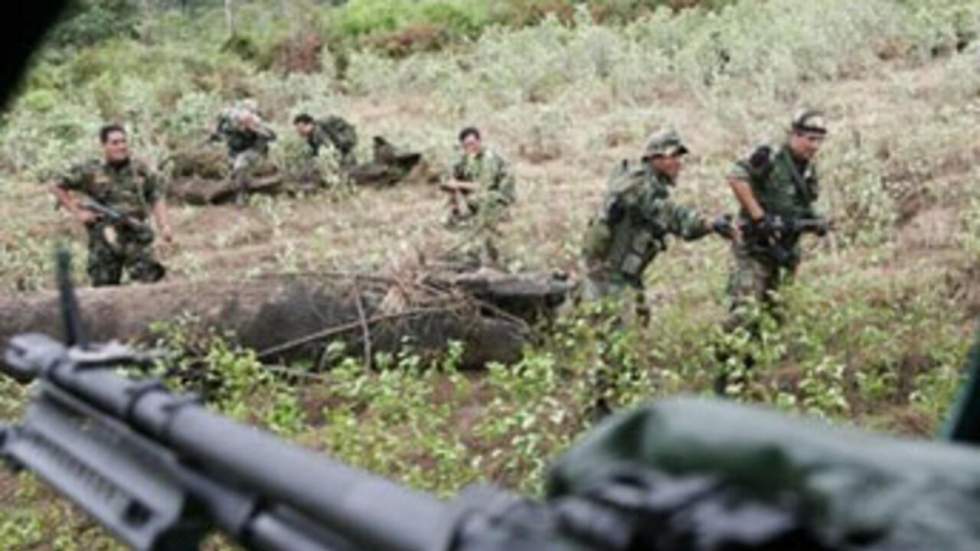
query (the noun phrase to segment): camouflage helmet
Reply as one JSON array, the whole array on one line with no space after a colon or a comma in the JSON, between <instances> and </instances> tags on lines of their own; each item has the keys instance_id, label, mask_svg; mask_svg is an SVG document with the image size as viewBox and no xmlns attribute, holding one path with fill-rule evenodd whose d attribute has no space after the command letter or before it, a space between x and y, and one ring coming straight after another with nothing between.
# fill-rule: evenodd
<instances>
[{"instance_id":1,"label":"camouflage helmet","mask_svg":"<svg viewBox=\"0 0 980 551\"><path fill-rule=\"evenodd\" d=\"M673 129L664 129L653 134L648 138L642 159L648 159L660 156L676 156L688 153L688 149L683 143L678 133Z\"/></svg>"},{"instance_id":2,"label":"camouflage helmet","mask_svg":"<svg viewBox=\"0 0 980 551\"><path fill-rule=\"evenodd\" d=\"M804 132L808 133L823 134L827 134L827 125L823 112L813 109L802 109L794 114L791 123L791 131L800 133Z\"/></svg>"}]
</instances>

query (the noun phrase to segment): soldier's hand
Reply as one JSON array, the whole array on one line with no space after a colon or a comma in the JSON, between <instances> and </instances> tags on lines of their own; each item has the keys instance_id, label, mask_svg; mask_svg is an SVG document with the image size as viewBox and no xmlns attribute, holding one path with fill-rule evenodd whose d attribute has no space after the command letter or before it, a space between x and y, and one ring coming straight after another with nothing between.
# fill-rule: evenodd
<instances>
[{"instance_id":1,"label":"soldier's hand","mask_svg":"<svg viewBox=\"0 0 980 551\"><path fill-rule=\"evenodd\" d=\"M759 221L755 222L758 231L767 236L777 236L783 233L787 230L787 225L780 215L771 215L767 214Z\"/></svg>"},{"instance_id":2,"label":"soldier's hand","mask_svg":"<svg viewBox=\"0 0 980 551\"><path fill-rule=\"evenodd\" d=\"M711 224L712 231L728 239L736 240L736 241L740 239L739 230L732 222L731 216L727 214L722 214L715 217Z\"/></svg>"},{"instance_id":3,"label":"soldier's hand","mask_svg":"<svg viewBox=\"0 0 980 551\"><path fill-rule=\"evenodd\" d=\"M168 225L161 228L161 236L164 242L168 244L173 243L174 239L172 228Z\"/></svg>"},{"instance_id":4,"label":"soldier's hand","mask_svg":"<svg viewBox=\"0 0 980 551\"><path fill-rule=\"evenodd\" d=\"M820 237L825 237L828 233L833 227L832 221L824 219L820 219L819 223L816 227L814 231L815 234Z\"/></svg>"},{"instance_id":5,"label":"soldier's hand","mask_svg":"<svg viewBox=\"0 0 980 551\"><path fill-rule=\"evenodd\" d=\"M87 226L95 223L99 221L102 217L98 214L86 209L79 209L75 211L75 217L83 224Z\"/></svg>"}]
</instances>

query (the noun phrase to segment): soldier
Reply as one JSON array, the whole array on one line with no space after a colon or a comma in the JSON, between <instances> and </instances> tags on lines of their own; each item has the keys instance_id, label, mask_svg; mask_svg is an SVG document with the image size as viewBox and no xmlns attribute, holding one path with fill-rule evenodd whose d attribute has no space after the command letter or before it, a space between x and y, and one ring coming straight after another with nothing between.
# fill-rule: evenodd
<instances>
[{"instance_id":1,"label":"soldier","mask_svg":"<svg viewBox=\"0 0 980 551\"><path fill-rule=\"evenodd\" d=\"M627 290L633 293L635 313L644 324L649 318L643 287L643 272L657 255L667 248L667 235L673 234L688 240L700 239L713 231L724 234L726 225L723 217L708 223L696 210L674 203L670 197L670 189L675 186L682 167L682 158L689 151L674 130L663 130L652 135L649 139L639 165L635 166L623 159L612 174L599 212L589 223L584 240L584 263L587 274L582 294L586 300L598 300L608 297L621 297Z\"/></svg>"},{"instance_id":2,"label":"soldier","mask_svg":"<svg viewBox=\"0 0 980 551\"><path fill-rule=\"evenodd\" d=\"M779 286L794 276L801 260L800 235L807 230L823 237L829 229L829 223L813 208L819 192L817 174L813 161L828 132L823 114L814 110L802 110L792 118L786 142L776 150L768 146L760 146L746 158L737 162L728 176L729 183L740 206L738 225L744 228L742 238L733 240L734 267L728 286L731 314L724 327L726 334L743 327L755 338L759 327L747 310L755 303L778 318L774 294ZM726 339L719 348L717 356L723 370L716 381L716 393L725 394L728 383L729 360L734 356ZM747 369L753 366L754 358L750 355L742 359L742 366Z\"/></svg>"},{"instance_id":3,"label":"soldier","mask_svg":"<svg viewBox=\"0 0 980 551\"><path fill-rule=\"evenodd\" d=\"M474 127L467 127L460 132L458 137L462 152L452 170L452 181L441 183L441 189L449 195L449 212L444 224L451 230L465 233L451 249L448 258L462 262L469 268L475 268L485 265L500 265L502 260L495 238L499 236L498 226L506 217L508 208L516 201L515 179L506 160L492 150L483 145L480 131Z\"/></svg>"},{"instance_id":4,"label":"soldier","mask_svg":"<svg viewBox=\"0 0 980 551\"><path fill-rule=\"evenodd\" d=\"M442 189L450 194L450 216L446 223L450 226L459 225L478 217L492 224L501 218L508 207L516 201L515 180L508 164L501 156L483 145L480 131L474 127L467 127L460 132L458 137L462 152L452 171L453 181L442 184Z\"/></svg>"},{"instance_id":5,"label":"soldier","mask_svg":"<svg viewBox=\"0 0 980 551\"><path fill-rule=\"evenodd\" d=\"M268 155L268 144L276 139L276 134L261 120L255 100L246 99L234 106L226 109L220 115L211 140L224 140L228 148L229 164L231 168L232 180L239 190L236 201L240 205L245 203L248 190L248 181L252 173Z\"/></svg>"},{"instance_id":6,"label":"soldier","mask_svg":"<svg viewBox=\"0 0 980 551\"><path fill-rule=\"evenodd\" d=\"M773 307L773 294L780 284L794 275L801 260L799 241L801 231L811 231L822 236L829 230L829 223L813 208L819 192L817 174L813 161L828 132L822 112L804 109L793 117L787 142L776 151L768 146L760 146L745 159L737 162L727 178L740 206L739 224L747 229L745 239L734 240L732 249L736 265L728 284L733 315L728 324L729 330L741 325L744 306L753 301L769 308Z\"/></svg>"},{"instance_id":7,"label":"soldier","mask_svg":"<svg viewBox=\"0 0 980 551\"><path fill-rule=\"evenodd\" d=\"M173 236L158 176L144 163L130 157L126 131L120 125L110 124L101 128L99 136L103 151L103 159L77 165L55 183L53 191L61 205L85 226L89 236L87 272L94 286L119 285L124 267L133 281L154 282L164 278L165 268L155 259L152 248L154 233L146 222L150 212L165 242L172 242ZM74 193L85 195L85 199L79 199Z\"/></svg>"},{"instance_id":8,"label":"soldier","mask_svg":"<svg viewBox=\"0 0 980 551\"><path fill-rule=\"evenodd\" d=\"M355 128L343 118L332 115L322 120L316 120L307 113L301 113L294 118L293 123L298 134L307 141L310 151L312 157L318 156L321 147L330 144L338 154L338 163L341 169L348 171L357 164L355 153L357 142L357 136Z\"/></svg>"}]
</instances>

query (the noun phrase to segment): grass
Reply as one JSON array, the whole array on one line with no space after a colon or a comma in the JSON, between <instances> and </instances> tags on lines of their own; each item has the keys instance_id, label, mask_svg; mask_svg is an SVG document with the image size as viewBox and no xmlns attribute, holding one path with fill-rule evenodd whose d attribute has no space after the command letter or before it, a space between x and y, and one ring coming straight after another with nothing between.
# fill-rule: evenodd
<instances>
[{"instance_id":1,"label":"grass","mask_svg":"<svg viewBox=\"0 0 980 551\"><path fill-rule=\"evenodd\" d=\"M257 96L280 135L288 135L294 112L339 113L354 121L364 142L377 133L420 149L439 167L449 164L458 127L478 123L490 144L516 165L520 196L504 237L514 268L577 270L580 231L601 197L605 177L617 160L636 155L648 133L664 124L678 127L693 149L675 196L710 213L734 210L723 176L731 162L761 140L779 141L788 115L801 104L818 105L829 112L833 131L821 155L823 187L820 207L837 220L837 231L825 241L806 240L807 258L797 282L786 290L789 322L766 332L761 364L736 391L736 399L896 434L930 439L953 398L975 316L979 313L980 197L976 191L980 86L977 46L959 43L978 28L976 5L964 2L913 3L778 0L734 3L716 10L654 11L642 16L599 21L582 10L527 26L488 26L446 49L397 58L370 48L351 50L343 83L329 62L320 73L287 75L220 50L220 16L165 17L152 29L154 41L115 37L69 57L43 56L26 88L0 127L0 287L7 295L51 288L51 248L66 241L82 256L84 235L53 204L40 182L73 160L96 153L94 131L105 117L120 117L130 124L137 152L157 164L175 149L203 139L220 105L244 91ZM678 393L708 394L715 371L712 347L725 316L724 289L730 260L725 242L711 238L691 244L677 242L651 267L647 283L655 304L654 324L620 333L605 332L588 311L569 311L513 364L468 374L457 370L458 350L434 361L411 352L374 358L381 370L365 370L358 353L336 352L332 371L315 375L271 375L224 337L188 343L175 320L165 333L170 346L193 352L183 357L186 369L207 367L212 407L350 463L446 496L477 480L538 494L547 464L591 425L585 411L595 396L591 383L597 366L614 359L612 400L619 407ZM247 210L177 206L173 214L178 244L162 253L175 279L242 278L277 272L381 267L439 249L449 239L439 227L443 201L436 189L417 186L256 202ZM113 548L104 534L32 477L0 475L0 541L4 548ZM0 418L12 419L23 409L24 389L0 381ZM270 24L256 13L243 15L245 29ZM398 11L396 18L422 17Z\"/></svg>"}]
</instances>

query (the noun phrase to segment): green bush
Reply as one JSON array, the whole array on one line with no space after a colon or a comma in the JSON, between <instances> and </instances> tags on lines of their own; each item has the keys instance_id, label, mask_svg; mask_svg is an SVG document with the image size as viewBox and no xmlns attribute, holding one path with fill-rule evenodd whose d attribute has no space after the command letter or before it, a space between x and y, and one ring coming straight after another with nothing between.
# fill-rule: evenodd
<instances>
[{"instance_id":1,"label":"green bush","mask_svg":"<svg viewBox=\"0 0 980 551\"><path fill-rule=\"evenodd\" d=\"M56 47L73 48L90 46L108 39L123 37L136 37L138 11L135 3L127 0L73 0L59 24L50 32L49 38Z\"/></svg>"}]
</instances>

